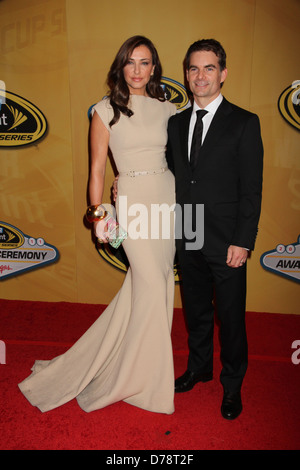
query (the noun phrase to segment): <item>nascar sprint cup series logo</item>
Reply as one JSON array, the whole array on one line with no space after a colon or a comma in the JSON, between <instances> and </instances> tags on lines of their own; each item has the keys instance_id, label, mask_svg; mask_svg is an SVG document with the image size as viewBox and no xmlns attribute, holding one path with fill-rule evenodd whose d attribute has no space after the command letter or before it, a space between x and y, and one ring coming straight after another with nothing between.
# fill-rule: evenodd
<instances>
[{"instance_id":1,"label":"nascar sprint cup series logo","mask_svg":"<svg viewBox=\"0 0 300 470\"><path fill-rule=\"evenodd\" d=\"M300 80L296 80L283 91L279 98L278 103L279 112L286 121L296 129L300 130Z\"/></svg>"},{"instance_id":2,"label":"nascar sprint cup series logo","mask_svg":"<svg viewBox=\"0 0 300 470\"><path fill-rule=\"evenodd\" d=\"M24 98L13 93L5 90L5 85L3 81L0 81L0 147L16 147L31 144L41 139L45 134L47 130L47 122L45 117L41 111L33 104Z\"/></svg>"}]
</instances>

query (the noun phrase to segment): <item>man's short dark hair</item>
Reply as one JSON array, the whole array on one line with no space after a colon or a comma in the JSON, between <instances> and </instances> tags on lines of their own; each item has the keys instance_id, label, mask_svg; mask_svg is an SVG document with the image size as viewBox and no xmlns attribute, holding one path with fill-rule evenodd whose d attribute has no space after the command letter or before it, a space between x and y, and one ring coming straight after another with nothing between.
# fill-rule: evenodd
<instances>
[{"instance_id":1,"label":"man's short dark hair","mask_svg":"<svg viewBox=\"0 0 300 470\"><path fill-rule=\"evenodd\" d=\"M218 58L219 65L222 72L226 67L226 53L224 49L220 43L214 39L203 39L195 42L190 46L186 54L184 63L185 65L185 69L188 70L190 63L190 57L193 52L202 51L202 50L214 52Z\"/></svg>"}]
</instances>

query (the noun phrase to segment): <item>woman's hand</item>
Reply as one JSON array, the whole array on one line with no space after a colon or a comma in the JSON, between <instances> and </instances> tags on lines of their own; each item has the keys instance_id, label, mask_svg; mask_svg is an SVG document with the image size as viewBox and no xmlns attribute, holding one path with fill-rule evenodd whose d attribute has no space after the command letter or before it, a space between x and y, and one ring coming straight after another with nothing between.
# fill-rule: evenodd
<instances>
[{"instance_id":1,"label":"woman's hand","mask_svg":"<svg viewBox=\"0 0 300 470\"><path fill-rule=\"evenodd\" d=\"M109 241L109 233L107 230L107 222L104 220L99 220L101 221L94 222L94 232L97 238L100 242L101 243L108 243Z\"/></svg>"}]
</instances>

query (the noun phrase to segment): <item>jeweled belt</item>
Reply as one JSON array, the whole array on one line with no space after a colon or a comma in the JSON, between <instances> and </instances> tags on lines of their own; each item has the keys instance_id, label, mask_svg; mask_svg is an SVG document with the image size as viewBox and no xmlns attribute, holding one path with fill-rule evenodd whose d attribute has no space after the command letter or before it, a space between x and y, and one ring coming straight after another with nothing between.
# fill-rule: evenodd
<instances>
[{"instance_id":1,"label":"jeweled belt","mask_svg":"<svg viewBox=\"0 0 300 470\"><path fill-rule=\"evenodd\" d=\"M140 176L151 175L160 174L166 172L168 169L168 167L164 167L162 168L157 169L153 170L137 171L132 170L125 172L120 172L119 175L122 176L128 176L133 177Z\"/></svg>"}]
</instances>

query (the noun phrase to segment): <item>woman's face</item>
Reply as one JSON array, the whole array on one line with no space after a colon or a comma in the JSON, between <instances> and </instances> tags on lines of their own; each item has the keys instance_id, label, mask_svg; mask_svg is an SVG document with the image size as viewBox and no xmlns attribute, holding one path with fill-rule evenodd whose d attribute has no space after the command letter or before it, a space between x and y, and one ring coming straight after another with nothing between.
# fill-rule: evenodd
<instances>
[{"instance_id":1,"label":"woman's face","mask_svg":"<svg viewBox=\"0 0 300 470\"><path fill-rule=\"evenodd\" d=\"M146 86L150 79L155 67L152 62L152 55L149 49L146 46L142 45L133 50L131 55L128 60L128 63L123 67L124 78L129 88L130 94L147 95L146 90Z\"/></svg>"}]
</instances>

